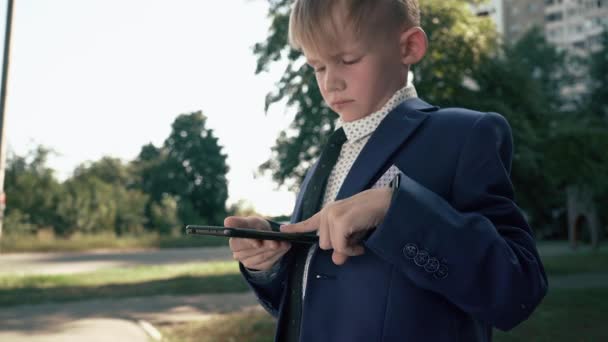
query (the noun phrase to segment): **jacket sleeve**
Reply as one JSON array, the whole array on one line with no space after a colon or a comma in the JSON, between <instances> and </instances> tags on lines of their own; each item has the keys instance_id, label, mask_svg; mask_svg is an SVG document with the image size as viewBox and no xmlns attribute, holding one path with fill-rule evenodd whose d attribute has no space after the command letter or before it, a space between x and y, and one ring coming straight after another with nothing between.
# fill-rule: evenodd
<instances>
[{"instance_id":1,"label":"jacket sleeve","mask_svg":"<svg viewBox=\"0 0 608 342\"><path fill-rule=\"evenodd\" d=\"M535 245L533 234L520 209L516 206L510 176L512 149L512 139L510 127L503 117L494 113L486 113L475 122L460 152L458 164L453 177L451 197L448 201L401 172L386 218L365 243L366 247L392 264L420 287L438 293L465 312L502 330L508 330L528 318L547 292L547 279Z\"/></svg>"},{"instance_id":2,"label":"jacket sleeve","mask_svg":"<svg viewBox=\"0 0 608 342\"><path fill-rule=\"evenodd\" d=\"M278 317L283 292L286 286L287 276L287 254L272 268L272 274L261 277L251 273L239 262L239 268L245 280L253 291L261 305L274 317Z\"/></svg>"},{"instance_id":3,"label":"jacket sleeve","mask_svg":"<svg viewBox=\"0 0 608 342\"><path fill-rule=\"evenodd\" d=\"M285 286L286 276L286 265L289 258L288 253L280 259L267 271L260 271L247 269L242 263L239 263L239 268L244 278L257 297L261 305L273 316L277 318L279 310L282 293ZM267 220L270 225L272 231L280 231L281 223Z\"/></svg>"}]
</instances>

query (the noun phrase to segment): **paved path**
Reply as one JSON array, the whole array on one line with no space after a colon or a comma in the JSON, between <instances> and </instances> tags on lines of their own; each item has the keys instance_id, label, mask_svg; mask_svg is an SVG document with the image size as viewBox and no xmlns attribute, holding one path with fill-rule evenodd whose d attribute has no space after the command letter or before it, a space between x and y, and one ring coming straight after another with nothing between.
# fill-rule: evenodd
<instances>
[{"instance_id":1,"label":"paved path","mask_svg":"<svg viewBox=\"0 0 608 342\"><path fill-rule=\"evenodd\" d=\"M0 341L20 342L33 341L37 342L74 341L105 341L120 342L125 341L136 342L149 340L149 336L142 327L141 321L149 322L153 325L172 322L199 320L206 319L211 314L232 312L248 308L262 310L252 293L230 294L187 296L160 296L107 300L97 300L63 303L22 306L0 309Z\"/></svg>"},{"instance_id":2,"label":"paved path","mask_svg":"<svg viewBox=\"0 0 608 342\"><path fill-rule=\"evenodd\" d=\"M95 319L82 319L71 321L41 330L30 331L26 330L12 331L0 330L0 341L7 342L80 342L84 341L91 342L150 342L150 337L140 325L134 322L118 319L99 318Z\"/></svg>"},{"instance_id":3,"label":"paved path","mask_svg":"<svg viewBox=\"0 0 608 342\"><path fill-rule=\"evenodd\" d=\"M162 265L224 260L232 260L232 255L228 247L206 247L202 248L158 249L131 251L108 251L65 253L28 253L0 254L0 275L13 274L64 274L95 271L99 269L145 265Z\"/></svg>"}]
</instances>

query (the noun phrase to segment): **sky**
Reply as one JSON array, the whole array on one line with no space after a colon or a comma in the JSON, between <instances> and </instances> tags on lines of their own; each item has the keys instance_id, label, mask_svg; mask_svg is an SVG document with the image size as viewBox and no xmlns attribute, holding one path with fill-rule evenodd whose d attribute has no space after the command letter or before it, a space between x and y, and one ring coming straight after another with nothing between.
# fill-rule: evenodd
<instances>
[{"instance_id":1,"label":"sky","mask_svg":"<svg viewBox=\"0 0 608 342\"><path fill-rule=\"evenodd\" d=\"M270 22L267 16L268 2L264 0L227 0L217 1L183 0L15 0L5 130L8 151L23 155L40 144L58 153L50 157L48 165L55 170L59 181L69 177L76 166L87 161L95 161L105 156L119 157L126 162L135 158L144 144L151 143L159 147L170 133L171 124L178 115L201 110L207 117L207 127L213 130L228 157L229 205L242 199L249 203L262 215L291 214L296 195L284 189L278 189L269 177L254 177L257 166L267 160L279 132L289 126L294 114L282 104L277 104L264 113L264 96L273 89L282 72L282 66L278 66L267 73L255 75L255 57L252 50L254 44L265 39ZM5 28L6 0L0 0L0 21L2 36Z\"/></svg>"}]
</instances>

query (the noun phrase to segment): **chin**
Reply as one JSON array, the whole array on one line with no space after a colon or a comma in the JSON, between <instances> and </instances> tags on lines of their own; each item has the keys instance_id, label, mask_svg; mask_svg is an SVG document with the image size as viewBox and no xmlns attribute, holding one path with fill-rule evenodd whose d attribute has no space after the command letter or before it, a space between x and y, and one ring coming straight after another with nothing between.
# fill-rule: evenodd
<instances>
[{"instance_id":1,"label":"chin","mask_svg":"<svg viewBox=\"0 0 608 342\"><path fill-rule=\"evenodd\" d=\"M339 113L338 111L338 114L342 120L342 121L346 122L350 122L358 120L366 116L368 116L367 115L359 113L345 112Z\"/></svg>"}]
</instances>

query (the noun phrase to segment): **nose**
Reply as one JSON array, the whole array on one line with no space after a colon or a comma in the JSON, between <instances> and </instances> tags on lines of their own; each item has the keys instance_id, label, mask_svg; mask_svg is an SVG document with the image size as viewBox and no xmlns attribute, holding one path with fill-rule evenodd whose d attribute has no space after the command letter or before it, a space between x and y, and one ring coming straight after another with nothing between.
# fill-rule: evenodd
<instances>
[{"instance_id":1,"label":"nose","mask_svg":"<svg viewBox=\"0 0 608 342\"><path fill-rule=\"evenodd\" d=\"M334 69L327 68L325 73L324 86L325 90L328 92L344 90L345 86L345 82L344 81L336 70Z\"/></svg>"}]
</instances>

